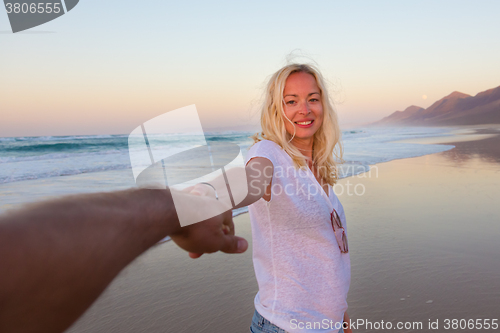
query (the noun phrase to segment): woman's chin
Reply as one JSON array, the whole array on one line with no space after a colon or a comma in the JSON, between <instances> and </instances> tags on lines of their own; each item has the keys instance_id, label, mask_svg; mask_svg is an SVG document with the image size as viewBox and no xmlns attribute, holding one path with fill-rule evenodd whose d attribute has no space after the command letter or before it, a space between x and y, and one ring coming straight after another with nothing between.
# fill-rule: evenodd
<instances>
[{"instance_id":1,"label":"woman's chin","mask_svg":"<svg viewBox=\"0 0 500 333\"><path fill-rule=\"evenodd\" d=\"M314 138L314 134L318 131L316 130L306 130L308 131L301 130L297 130L297 131L295 134L294 139L307 140L311 140ZM293 136L293 133L290 134Z\"/></svg>"}]
</instances>

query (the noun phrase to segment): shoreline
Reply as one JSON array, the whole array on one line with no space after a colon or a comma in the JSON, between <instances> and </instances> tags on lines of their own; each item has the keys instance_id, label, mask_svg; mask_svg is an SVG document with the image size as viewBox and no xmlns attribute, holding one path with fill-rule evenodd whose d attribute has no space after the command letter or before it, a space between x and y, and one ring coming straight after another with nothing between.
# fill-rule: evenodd
<instances>
[{"instance_id":1,"label":"shoreline","mask_svg":"<svg viewBox=\"0 0 500 333\"><path fill-rule=\"evenodd\" d=\"M25 160L6 162L3 169L3 179L0 185L0 193L3 199L0 205L0 213L10 209L18 207L26 203L35 202L70 194L113 191L136 187L131 169L113 168L107 171L89 172L80 173L72 169L74 163L69 156L64 155L61 161L50 157L42 163L36 159L29 163ZM388 152L384 141L377 141L376 145L381 147L381 153L372 158L365 158L363 151L359 152L355 146L351 147L350 151L355 151L354 155L348 158L353 161L344 163L341 172L342 178L365 172L369 168L370 162L377 164L398 156L409 156L404 151L411 151L411 147L405 148L399 145L393 153ZM421 155L434 151L442 150L442 148L432 149L419 147L410 156ZM9 177L15 178L18 176L29 177L23 180L7 181ZM355 142L357 134L349 138L347 142ZM418 129L416 133L410 129L411 135L422 135ZM379 133L371 133L376 139ZM61 170L70 173L62 175ZM104 163L105 167L109 161L105 159ZM38 174L40 169L46 173ZM363 143L363 133L361 135L361 143ZM376 149L375 146L366 149ZM363 129L357 132L364 133ZM400 134L392 137L401 137ZM82 157L76 153L77 158ZM90 168L95 170L95 165Z\"/></svg>"},{"instance_id":2,"label":"shoreline","mask_svg":"<svg viewBox=\"0 0 500 333\"><path fill-rule=\"evenodd\" d=\"M449 127L450 131L447 135L422 138L391 141L387 143L406 143L419 144L444 145L455 146L449 150L413 157L398 158L388 161L373 164L369 167L381 165L395 161L419 158L425 156L444 154L453 155L458 149L461 154L474 154L493 157L494 162L500 162L500 124L487 124L483 125L473 125L461 127ZM357 176L358 175L352 175L345 178Z\"/></svg>"}]
</instances>

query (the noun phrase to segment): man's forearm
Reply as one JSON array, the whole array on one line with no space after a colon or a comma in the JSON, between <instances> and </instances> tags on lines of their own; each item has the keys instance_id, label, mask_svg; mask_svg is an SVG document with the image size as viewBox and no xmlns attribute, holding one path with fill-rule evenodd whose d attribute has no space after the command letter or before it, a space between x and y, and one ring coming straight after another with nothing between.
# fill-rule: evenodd
<instances>
[{"instance_id":1,"label":"man's forearm","mask_svg":"<svg viewBox=\"0 0 500 333\"><path fill-rule=\"evenodd\" d=\"M140 254L166 236L178 230L179 226L169 190L158 190L137 189L120 192L75 196L41 205L34 205L24 210L10 213L0 218L0 266L2 270L0 277L0 332L29 332L40 326L51 328L50 331L61 331L67 328L99 295L120 271ZM4 325L17 322L15 329ZM69 298L74 300L68 304Z\"/></svg>"}]
</instances>

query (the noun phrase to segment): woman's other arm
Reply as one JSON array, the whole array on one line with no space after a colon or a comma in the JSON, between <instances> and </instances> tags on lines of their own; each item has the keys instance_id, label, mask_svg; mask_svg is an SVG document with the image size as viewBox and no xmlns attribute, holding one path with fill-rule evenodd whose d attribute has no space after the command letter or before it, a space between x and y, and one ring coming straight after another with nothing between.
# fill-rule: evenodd
<instances>
[{"instance_id":1,"label":"woman's other arm","mask_svg":"<svg viewBox=\"0 0 500 333\"><path fill-rule=\"evenodd\" d=\"M350 322L350 318L347 313L346 311L344 314L344 321L347 325L345 326L348 327L344 329L344 333L351 333L353 332L351 328Z\"/></svg>"}]
</instances>

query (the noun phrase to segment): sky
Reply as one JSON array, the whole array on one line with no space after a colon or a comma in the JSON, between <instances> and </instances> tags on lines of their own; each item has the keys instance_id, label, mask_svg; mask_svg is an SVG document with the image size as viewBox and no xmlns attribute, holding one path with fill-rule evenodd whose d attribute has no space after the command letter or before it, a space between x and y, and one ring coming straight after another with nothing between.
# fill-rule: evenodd
<instances>
[{"instance_id":1,"label":"sky","mask_svg":"<svg viewBox=\"0 0 500 333\"><path fill-rule=\"evenodd\" d=\"M5 9L0 8L0 137L60 135L127 134L142 123L163 113L192 104L196 105L203 126L207 129L232 130L257 128L260 102L266 80L292 56L297 61L314 61L328 80L342 128L360 126L412 105L426 107L455 90L472 95L500 85L499 1L163 1L81 0L73 10L50 22L20 33L12 34Z\"/></svg>"}]
</instances>

